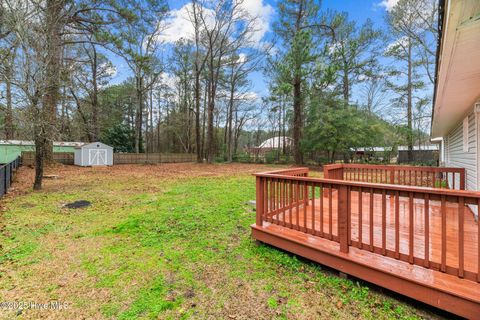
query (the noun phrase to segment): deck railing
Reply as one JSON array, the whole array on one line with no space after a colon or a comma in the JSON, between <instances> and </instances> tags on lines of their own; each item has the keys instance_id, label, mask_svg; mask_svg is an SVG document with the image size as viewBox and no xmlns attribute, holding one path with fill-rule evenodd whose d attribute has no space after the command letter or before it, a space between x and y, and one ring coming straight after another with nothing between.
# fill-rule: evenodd
<instances>
[{"instance_id":1,"label":"deck railing","mask_svg":"<svg viewBox=\"0 0 480 320\"><path fill-rule=\"evenodd\" d=\"M333 164L324 166L324 178L375 183L379 183L414 186L436 188L447 188L452 189L465 190L465 168L443 167L411 166L387 165L349 164Z\"/></svg>"},{"instance_id":2,"label":"deck railing","mask_svg":"<svg viewBox=\"0 0 480 320\"><path fill-rule=\"evenodd\" d=\"M329 179L308 177L308 168L293 169L256 174L257 194L257 210L256 225L260 226L267 222L337 242L341 252L347 253L351 247L369 251L413 264L480 282L480 227L473 217L472 209L478 212L480 203L480 193L468 191L363 182L335 179L341 175L332 169L328 174Z\"/></svg>"}]
</instances>

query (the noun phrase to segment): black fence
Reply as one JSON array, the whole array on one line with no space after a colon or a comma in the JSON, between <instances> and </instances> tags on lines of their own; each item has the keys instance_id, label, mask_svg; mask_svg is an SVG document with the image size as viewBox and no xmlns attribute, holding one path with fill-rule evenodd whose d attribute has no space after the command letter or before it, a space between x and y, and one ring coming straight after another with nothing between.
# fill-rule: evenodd
<instances>
[{"instance_id":1,"label":"black fence","mask_svg":"<svg viewBox=\"0 0 480 320\"><path fill-rule=\"evenodd\" d=\"M0 197L1 197L6 194L11 185L12 184L14 175L21 164L21 157L17 157L16 159L6 164L0 165Z\"/></svg>"}]
</instances>

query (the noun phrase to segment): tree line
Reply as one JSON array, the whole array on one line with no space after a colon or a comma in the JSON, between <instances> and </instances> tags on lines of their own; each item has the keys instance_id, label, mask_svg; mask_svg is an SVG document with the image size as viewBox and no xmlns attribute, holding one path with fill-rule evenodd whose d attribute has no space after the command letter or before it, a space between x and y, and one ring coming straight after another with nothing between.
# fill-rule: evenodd
<instances>
[{"instance_id":1,"label":"tree line","mask_svg":"<svg viewBox=\"0 0 480 320\"><path fill-rule=\"evenodd\" d=\"M433 1L402 0L384 15L388 33L382 30L369 20L360 25L345 13L322 9L318 0L281 0L273 10L277 13L270 32L259 37L263 17L248 9L249 2L242 0L193 0L182 7L188 32L174 41L166 41L164 35L171 23L172 11L165 0L136 1L120 0L0 0L0 119L5 139L27 139L36 141L36 175L34 188L41 188L44 164L52 160L53 140L104 141L120 152L181 152L196 153L198 162L231 161L248 146L258 146L264 138L291 136L293 140L293 157L296 163L302 163L306 154L324 150L332 160L334 155L358 147L406 143L411 151L428 129L430 91L434 78L437 3ZM260 95L254 91L252 79L260 76L266 79L268 94ZM119 83L114 80L119 71L129 75Z\"/></svg>"}]
</instances>

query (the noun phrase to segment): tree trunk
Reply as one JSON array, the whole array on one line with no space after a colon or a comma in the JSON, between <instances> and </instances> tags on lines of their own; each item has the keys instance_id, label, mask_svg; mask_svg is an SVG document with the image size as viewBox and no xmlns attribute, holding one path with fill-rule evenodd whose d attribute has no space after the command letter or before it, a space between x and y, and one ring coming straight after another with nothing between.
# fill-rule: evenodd
<instances>
[{"instance_id":1,"label":"tree trunk","mask_svg":"<svg viewBox=\"0 0 480 320\"><path fill-rule=\"evenodd\" d=\"M142 148L142 127L143 119L142 121L143 111L143 85L141 77L137 76L136 79L136 95L137 103L135 119L135 153L140 153Z\"/></svg>"},{"instance_id":2,"label":"tree trunk","mask_svg":"<svg viewBox=\"0 0 480 320\"><path fill-rule=\"evenodd\" d=\"M33 189L36 190L40 190L42 187L44 166L45 130L44 131L45 125L44 119L46 110L41 106L39 107L38 103L41 97L41 93L38 91L36 91L32 98L31 103L31 111L33 115L34 140L35 144L35 175Z\"/></svg>"},{"instance_id":3,"label":"tree trunk","mask_svg":"<svg viewBox=\"0 0 480 320\"><path fill-rule=\"evenodd\" d=\"M412 46L411 41L409 38L408 51L408 73L407 96L407 110L408 132L407 140L408 148L407 158L408 156L408 162L413 162L413 132L412 123L413 125L412 118L412 93L413 89L412 80Z\"/></svg>"},{"instance_id":4,"label":"tree trunk","mask_svg":"<svg viewBox=\"0 0 480 320\"><path fill-rule=\"evenodd\" d=\"M44 128L45 138L43 151L46 163L53 163L53 149L54 131L56 120L56 110L59 97L59 84L61 64L62 44L61 34L62 30L62 11L65 6L65 0L47 0L46 7L46 48L47 54L45 63L46 79L45 93L43 97L43 107L45 110Z\"/></svg>"},{"instance_id":5,"label":"tree trunk","mask_svg":"<svg viewBox=\"0 0 480 320\"><path fill-rule=\"evenodd\" d=\"M286 155L286 104L285 97L282 97L282 130L283 142L283 146L282 151L283 155Z\"/></svg>"},{"instance_id":6,"label":"tree trunk","mask_svg":"<svg viewBox=\"0 0 480 320\"><path fill-rule=\"evenodd\" d=\"M343 92L344 106L347 107L349 103L350 91L350 84L349 82L348 71L346 67L344 68L343 83ZM347 63L345 62L344 62L345 64Z\"/></svg>"},{"instance_id":7,"label":"tree trunk","mask_svg":"<svg viewBox=\"0 0 480 320\"><path fill-rule=\"evenodd\" d=\"M151 86L149 93L149 107L150 113L149 111L150 120L149 124L150 130L150 135L149 139L150 147L150 152L153 152L154 145L153 141L154 137L154 133L153 116L153 86ZM147 144L147 148L148 150L148 146Z\"/></svg>"},{"instance_id":8,"label":"tree trunk","mask_svg":"<svg viewBox=\"0 0 480 320\"><path fill-rule=\"evenodd\" d=\"M208 101L208 85L209 87L208 83L205 87L204 100L204 104L202 119L202 136L201 147L202 161L203 163L203 158L205 155L206 154L205 149L205 145L206 117L206 108Z\"/></svg>"},{"instance_id":9,"label":"tree trunk","mask_svg":"<svg viewBox=\"0 0 480 320\"><path fill-rule=\"evenodd\" d=\"M43 136L43 134L40 134L36 137L35 142L35 176L33 188L35 190L40 190L42 187L44 167L44 154L45 140Z\"/></svg>"},{"instance_id":10,"label":"tree trunk","mask_svg":"<svg viewBox=\"0 0 480 320\"><path fill-rule=\"evenodd\" d=\"M97 72L98 72L97 67L98 69L97 60L97 54L96 49L94 45L92 45L93 52L92 71L93 88L92 103L92 117L93 135L93 139L94 141L98 141L99 137L98 114L98 93Z\"/></svg>"},{"instance_id":11,"label":"tree trunk","mask_svg":"<svg viewBox=\"0 0 480 320\"><path fill-rule=\"evenodd\" d=\"M199 73L197 64L195 64L195 119L195 138L196 148L197 162L200 163L202 162L202 150L201 145L200 122L200 75Z\"/></svg>"},{"instance_id":12,"label":"tree trunk","mask_svg":"<svg viewBox=\"0 0 480 320\"><path fill-rule=\"evenodd\" d=\"M293 141L294 157L295 163L299 165L303 164L303 155L300 149L300 142L302 138L303 120L302 100L301 93L301 79L299 75L298 76L299 70L294 77L293 90L293 109L294 114L293 125Z\"/></svg>"},{"instance_id":13,"label":"tree trunk","mask_svg":"<svg viewBox=\"0 0 480 320\"><path fill-rule=\"evenodd\" d=\"M213 126L214 118L214 108L215 110L214 93L215 91L213 81L210 82L209 98L207 112L207 163L212 163L214 155L214 124Z\"/></svg>"},{"instance_id":14,"label":"tree trunk","mask_svg":"<svg viewBox=\"0 0 480 320\"><path fill-rule=\"evenodd\" d=\"M5 65L5 69L6 99L5 124L5 136L7 140L14 139L13 111L12 102L12 94L11 81L13 74L12 64L14 57Z\"/></svg>"},{"instance_id":15,"label":"tree trunk","mask_svg":"<svg viewBox=\"0 0 480 320\"><path fill-rule=\"evenodd\" d=\"M195 139L196 147L197 163L202 163L203 155L202 157L203 148L203 144L200 129L200 80L201 72L203 69L204 64L200 65L200 59L199 44L200 38L199 21L197 13L197 0L192 0L192 5L194 22L195 38L195 61L194 65L195 77L195 87L194 91L195 107Z\"/></svg>"},{"instance_id":16,"label":"tree trunk","mask_svg":"<svg viewBox=\"0 0 480 320\"><path fill-rule=\"evenodd\" d=\"M232 81L230 89L230 96L228 109L227 118L227 126L228 130L227 135L227 152L228 162L232 162L233 158L232 145L232 128L233 116L234 100L234 96L235 86L234 79L230 80Z\"/></svg>"}]
</instances>

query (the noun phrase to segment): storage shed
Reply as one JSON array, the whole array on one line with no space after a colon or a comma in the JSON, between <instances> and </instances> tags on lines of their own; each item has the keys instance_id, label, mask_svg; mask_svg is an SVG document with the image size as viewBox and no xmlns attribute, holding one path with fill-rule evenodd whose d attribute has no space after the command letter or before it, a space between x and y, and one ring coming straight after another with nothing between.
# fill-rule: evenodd
<instances>
[{"instance_id":1,"label":"storage shed","mask_svg":"<svg viewBox=\"0 0 480 320\"><path fill-rule=\"evenodd\" d=\"M100 142L94 142L80 146L75 149L74 164L81 166L109 166L113 165L113 148L107 145Z\"/></svg>"}]
</instances>

